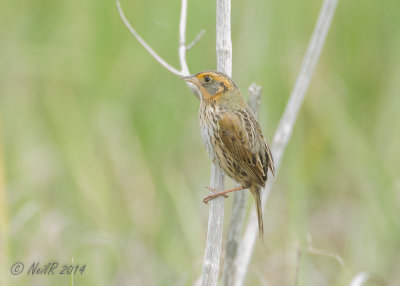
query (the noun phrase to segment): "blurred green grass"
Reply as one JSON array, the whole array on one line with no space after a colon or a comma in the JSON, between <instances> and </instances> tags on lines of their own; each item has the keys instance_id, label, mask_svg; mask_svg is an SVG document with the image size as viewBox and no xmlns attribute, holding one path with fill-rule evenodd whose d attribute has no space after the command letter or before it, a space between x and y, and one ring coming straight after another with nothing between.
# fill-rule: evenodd
<instances>
[{"instance_id":1,"label":"blurred green grass","mask_svg":"<svg viewBox=\"0 0 400 286\"><path fill-rule=\"evenodd\" d=\"M39 277L13 276L8 272L13 262L55 261L68 264L73 256L76 264L87 264L86 273L74 276L74 285L191 285L200 272L206 228L208 208L201 202L209 178L210 164L201 144L197 117L198 101L180 80L160 67L130 35L119 19L114 1L55 1L35 0L31 1L1 1L0 6L0 89L1 143L5 169L6 189L0 188L1 283L5 285L68 285L69 276ZM346 285L358 271L370 271L394 286L399 283L400 251L400 127L400 54L399 2L394 0L379 1L340 1L327 41L285 156L279 176L265 213L266 243L258 243L246 285L292 285L296 245L306 248L306 234L311 233L315 247L333 251L344 258L344 270L331 258L303 253L300 265L299 285ZM260 115L265 135L271 140L293 84L322 1L243 1L232 1L233 76L245 95L247 87L254 81L263 86L264 93ZM121 1L128 17L141 35L169 62L178 66L177 43L180 2L176 1L136 1ZM189 1L188 42L203 28L206 36L187 54L191 72L215 68L215 2L208 1ZM227 225L231 199L226 201Z\"/></svg>"}]
</instances>

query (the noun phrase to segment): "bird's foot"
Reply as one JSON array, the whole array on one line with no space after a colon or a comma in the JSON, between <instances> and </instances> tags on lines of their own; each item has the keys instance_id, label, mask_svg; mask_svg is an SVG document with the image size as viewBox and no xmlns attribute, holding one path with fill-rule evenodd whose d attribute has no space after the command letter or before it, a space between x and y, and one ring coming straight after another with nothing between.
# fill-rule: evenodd
<instances>
[{"instance_id":1,"label":"bird's foot","mask_svg":"<svg viewBox=\"0 0 400 286\"><path fill-rule=\"evenodd\" d=\"M220 196L224 196L226 198L230 197L224 192L219 192L215 189L208 186L205 186L205 188L206 188L215 194L208 196L203 199L203 202L206 204L211 200Z\"/></svg>"},{"instance_id":2,"label":"bird's foot","mask_svg":"<svg viewBox=\"0 0 400 286\"><path fill-rule=\"evenodd\" d=\"M220 192L218 192L214 189L210 187L206 186L207 190L208 189L215 193L214 194L207 197L203 199L203 202L207 204L208 202L209 201L215 198L220 196L224 196L226 198L228 197L227 193L232 192L233 192L245 189L246 188L242 186L236 187L232 189L227 190Z\"/></svg>"}]
</instances>

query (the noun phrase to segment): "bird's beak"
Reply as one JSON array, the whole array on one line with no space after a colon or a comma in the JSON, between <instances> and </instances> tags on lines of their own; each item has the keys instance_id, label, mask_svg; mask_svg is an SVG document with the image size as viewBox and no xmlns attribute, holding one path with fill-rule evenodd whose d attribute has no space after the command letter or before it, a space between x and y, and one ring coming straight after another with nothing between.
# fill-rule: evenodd
<instances>
[{"instance_id":1,"label":"bird's beak","mask_svg":"<svg viewBox=\"0 0 400 286\"><path fill-rule=\"evenodd\" d=\"M193 75L189 76L181 77L181 79L187 82L193 83L194 84L198 83L198 79Z\"/></svg>"}]
</instances>

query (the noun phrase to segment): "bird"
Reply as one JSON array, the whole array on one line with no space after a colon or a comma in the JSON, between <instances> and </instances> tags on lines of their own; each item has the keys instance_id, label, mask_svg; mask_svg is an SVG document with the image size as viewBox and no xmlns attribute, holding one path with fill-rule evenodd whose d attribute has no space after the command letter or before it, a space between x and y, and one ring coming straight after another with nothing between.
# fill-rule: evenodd
<instances>
[{"instance_id":1,"label":"bird","mask_svg":"<svg viewBox=\"0 0 400 286\"><path fill-rule=\"evenodd\" d=\"M249 189L255 200L260 238L262 239L264 233L261 200L261 191L265 187L269 169L275 177L274 162L270 148L265 140L259 123L242 96L239 89L233 80L227 75L221 72L213 71L204 71L193 75L182 77L184 81L194 84L200 96L199 119L202 138L206 150L213 163L217 165L232 179L237 182L239 186L222 192L218 192L210 187L206 187L214 193L204 198L203 202L207 203L214 198L221 196L227 197L227 193L241 190Z\"/></svg>"}]
</instances>

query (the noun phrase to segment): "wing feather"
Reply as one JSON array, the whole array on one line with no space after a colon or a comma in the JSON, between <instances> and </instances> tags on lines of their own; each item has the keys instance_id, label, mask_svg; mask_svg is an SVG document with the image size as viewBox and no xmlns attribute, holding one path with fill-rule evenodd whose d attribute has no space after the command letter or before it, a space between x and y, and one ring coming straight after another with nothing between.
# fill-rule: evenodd
<instances>
[{"instance_id":1,"label":"wing feather","mask_svg":"<svg viewBox=\"0 0 400 286\"><path fill-rule=\"evenodd\" d=\"M270 151L265 142L260 128L258 123L250 112L242 111L237 112L223 113L218 122L219 135L228 152L249 175L251 181L264 187L267 176L268 167L272 166L271 171L273 168L272 157Z\"/></svg>"}]
</instances>

